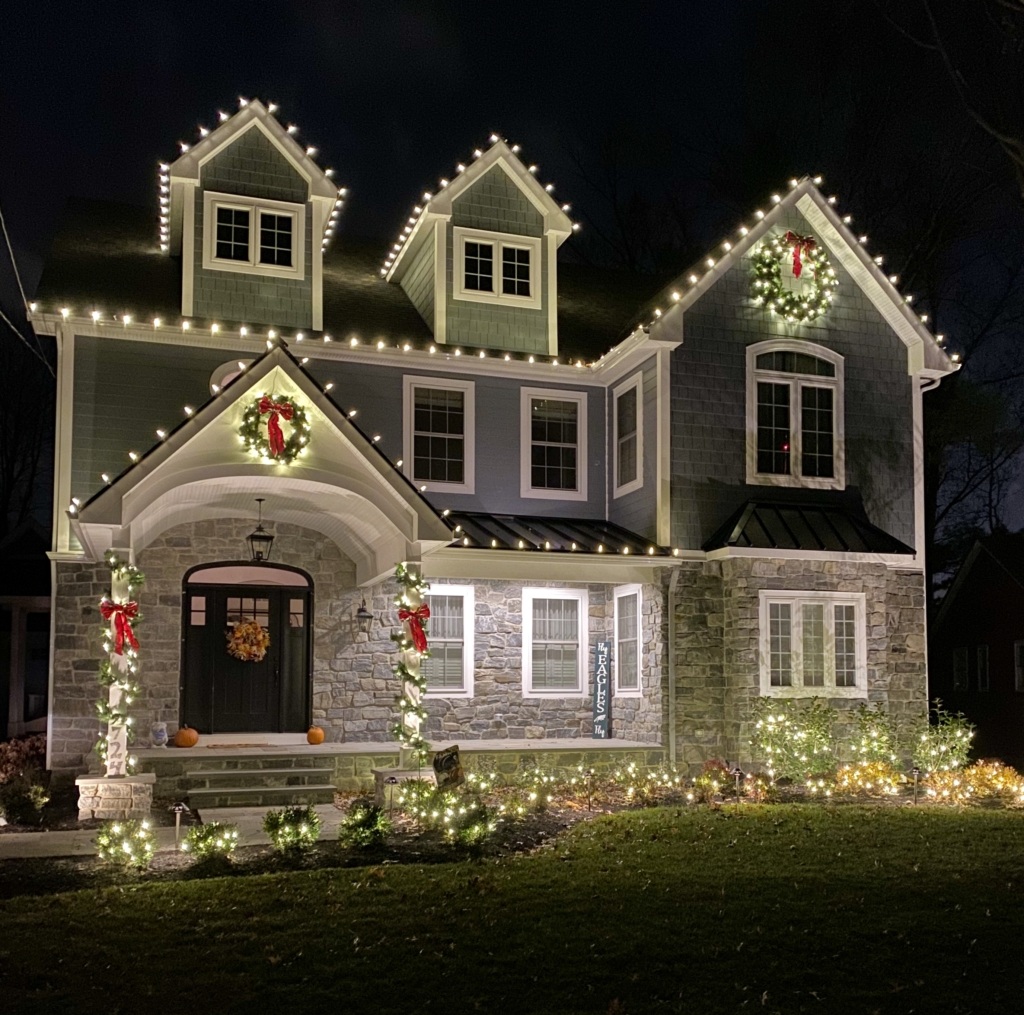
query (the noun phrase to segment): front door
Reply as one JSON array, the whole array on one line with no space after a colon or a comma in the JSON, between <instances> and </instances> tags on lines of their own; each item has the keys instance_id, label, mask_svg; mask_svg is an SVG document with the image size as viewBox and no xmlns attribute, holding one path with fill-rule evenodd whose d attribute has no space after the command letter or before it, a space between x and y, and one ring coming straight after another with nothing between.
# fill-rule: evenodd
<instances>
[{"instance_id":1,"label":"front door","mask_svg":"<svg viewBox=\"0 0 1024 1015\"><path fill-rule=\"evenodd\" d=\"M185 591L182 698L182 721L203 733L302 732L309 726L309 628L311 599L308 588L231 585L188 584ZM228 638L237 624L254 620L270 637L263 659L238 659L228 651Z\"/></svg>"}]
</instances>

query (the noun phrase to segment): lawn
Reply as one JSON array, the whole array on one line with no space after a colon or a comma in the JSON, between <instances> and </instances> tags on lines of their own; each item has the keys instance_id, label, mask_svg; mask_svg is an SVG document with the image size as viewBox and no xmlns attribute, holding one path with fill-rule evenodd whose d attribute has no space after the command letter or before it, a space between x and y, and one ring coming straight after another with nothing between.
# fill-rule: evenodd
<instances>
[{"instance_id":1,"label":"lawn","mask_svg":"<svg viewBox=\"0 0 1024 1015\"><path fill-rule=\"evenodd\" d=\"M146 1012L167 1006L204 1012L422 1012L639 1013L643 1012L718 1013L1017 1013L1024 1007L1024 814L1004 811L781 805L632 811L580 823L548 850L494 861L301 872L78 892L0 902L0 997L7 1012Z\"/></svg>"}]
</instances>

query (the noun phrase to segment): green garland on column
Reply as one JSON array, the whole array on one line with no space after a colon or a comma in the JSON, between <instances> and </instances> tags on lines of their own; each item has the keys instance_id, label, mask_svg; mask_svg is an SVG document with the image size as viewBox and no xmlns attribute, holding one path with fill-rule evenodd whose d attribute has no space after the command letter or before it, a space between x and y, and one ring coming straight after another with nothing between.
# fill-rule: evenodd
<instances>
[{"instance_id":1,"label":"green garland on column","mask_svg":"<svg viewBox=\"0 0 1024 1015\"><path fill-rule=\"evenodd\" d=\"M403 562L396 566L395 578L400 588L394 602L403 623L401 631L392 634L391 639L398 646L400 657L393 667L394 674L401 682L401 690L395 701L400 714L399 720L390 727L390 731L403 747L413 752L421 764L430 754L430 745L420 733L420 723L426 719L427 713L421 699L426 690L426 680L419 672L419 661L429 654L426 650L426 622L429 617L429 608L420 602L430 585L419 575L409 570ZM416 630L418 626L420 634L417 640Z\"/></svg>"},{"instance_id":2,"label":"green garland on column","mask_svg":"<svg viewBox=\"0 0 1024 1015\"><path fill-rule=\"evenodd\" d=\"M121 581L126 583L127 602L115 605L112 590L105 593L100 600L100 610L105 616L116 607L123 608L123 636L120 647L127 666L122 670L111 663L111 654L117 646L117 639L113 637L108 626L101 627L102 646L106 657L100 665L98 680L107 693L96 701L96 716L104 726L94 749L104 767L107 768L110 727L124 727L128 743L134 740L133 719L126 708L140 693L140 687L135 678L138 672L138 643L134 636L134 629L141 619L134 596L145 580L141 571L133 565L122 560L112 551L105 555L105 561L110 569L112 582ZM121 692L120 703L116 707L110 704L109 689L116 686ZM137 759L128 754L125 765L126 772L132 775Z\"/></svg>"}]
</instances>

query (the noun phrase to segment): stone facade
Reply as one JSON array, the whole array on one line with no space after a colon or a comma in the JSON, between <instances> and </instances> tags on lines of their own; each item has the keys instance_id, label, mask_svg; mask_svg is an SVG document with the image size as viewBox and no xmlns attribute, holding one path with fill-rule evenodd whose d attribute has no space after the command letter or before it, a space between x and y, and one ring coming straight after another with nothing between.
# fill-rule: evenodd
<instances>
[{"instance_id":1,"label":"stone facade","mask_svg":"<svg viewBox=\"0 0 1024 1015\"><path fill-rule=\"evenodd\" d=\"M102 819L146 819L151 812L156 775L151 773L145 773L140 775L117 779L83 777L75 780L79 790L79 820Z\"/></svg>"},{"instance_id":2,"label":"stone facade","mask_svg":"<svg viewBox=\"0 0 1024 1015\"><path fill-rule=\"evenodd\" d=\"M760 590L863 592L865 596L867 689L863 699L834 699L830 703L845 711L863 702L886 704L892 713L906 720L923 716L928 708L924 632L924 578L920 571L893 569L882 563L740 557L684 565L675 600L676 729L679 761L692 767L713 756L745 764L750 762L751 709L760 692L759 597Z\"/></svg>"}]
</instances>

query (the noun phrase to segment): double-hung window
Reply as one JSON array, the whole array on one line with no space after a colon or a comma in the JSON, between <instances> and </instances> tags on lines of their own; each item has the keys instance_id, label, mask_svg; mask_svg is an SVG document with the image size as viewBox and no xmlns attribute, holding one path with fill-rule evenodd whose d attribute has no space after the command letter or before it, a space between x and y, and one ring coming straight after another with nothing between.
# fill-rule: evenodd
<instances>
[{"instance_id":1,"label":"double-hung window","mask_svg":"<svg viewBox=\"0 0 1024 1015\"><path fill-rule=\"evenodd\" d=\"M584 695L584 677L587 655L588 594L585 589L524 588L522 593L523 629L523 679L525 696L575 697Z\"/></svg>"},{"instance_id":2,"label":"double-hung window","mask_svg":"<svg viewBox=\"0 0 1024 1015\"><path fill-rule=\"evenodd\" d=\"M619 497L641 488L643 483L642 401L642 374L638 373L613 389L613 414L614 496Z\"/></svg>"},{"instance_id":3,"label":"double-hung window","mask_svg":"<svg viewBox=\"0 0 1024 1015\"><path fill-rule=\"evenodd\" d=\"M865 697L867 692L866 672L865 594L859 593L766 591L760 592L760 670L762 695L778 696Z\"/></svg>"},{"instance_id":4,"label":"double-hung window","mask_svg":"<svg viewBox=\"0 0 1024 1015\"><path fill-rule=\"evenodd\" d=\"M641 607L642 601L641 586L635 584L616 587L614 591L614 622L615 634L613 660L615 694L620 697L635 696L641 694Z\"/></svg>"},{"instance_id":5,"label":"double-hung window","mask_svg":"<svg viewBox=\"0 0 1024 1015\"><path fill-rule=\"evenodd\" d=\"M540 280L541 240L536 237L485 231L456 226L453 230L454 247L453 296L458 300L520 306L536 309L541 306Z\"/></svg>"},{"instance_id":6,"label":"double-hung window","mask_svg":"<svg viewBox=\"0 0 1024 1015\"><path fill-rule=\"evenodd\" d=\"M404 430L403 451L406 473L417 485L424 484L431 490L452 493L473 493L475 488L475 390L473 382L440 378L405 376L404 381Z\"/></svg>"},{"instance_id":7,"label":"double-hung window","mask_svg":"<svg viewBox=\"0 0 1024 1015\"><path fill-rule=\"evenodd\" d=\"M305 206L270 200L259 200L243 196L206 192L204 196L204 225L203 268L300 279L304 278L303 242L305 222Z\"/></svg>"},{"instance_id":8,"label":"double-hung window","mask_svg":"<svg viewBox=\"0 0 1024 1015\"><path fill-rule=\"evenodd\" d=\"M747 348L747 483L841 489L845 487L843 381L843 358L829 349L804 342L768 341Z\"/></svg>"},{"instance_id":9,"label":"double-hung window","mask_svg":"<svg viewBox=\"0 0 1024 1015\"><path fill-rule=\"evenodd\" d=\"M521 394L521 497L566 500L587 500L587 397L585 392L523 387Z\"/></svg>"},{"instance_id":10,"label":"double-hung window","mask_svg":"<svg viewBox=\"0 0 1024 1015\"><path fill-rule=\"evenodd\" d=\"M475 598L473 586L433 584L425 600L430 610L428 655L421 660L421 675L427 680L427 696L454 697L471 697L473 693L474 632Z\"/></svg>"}]
</instances>

